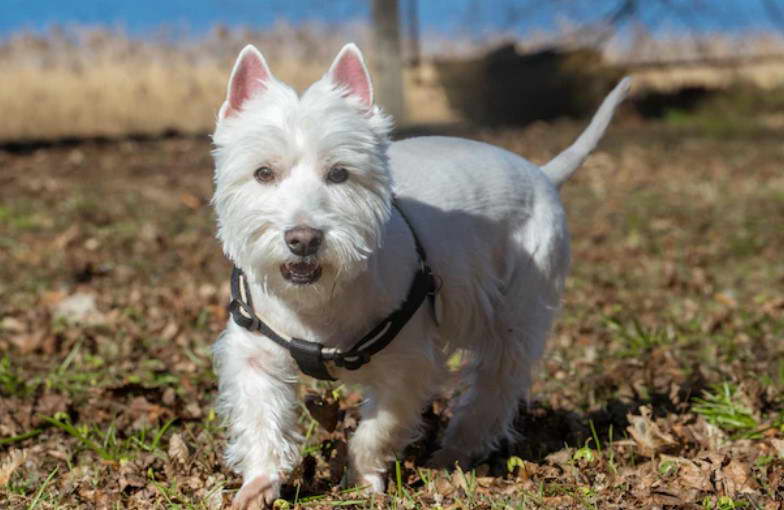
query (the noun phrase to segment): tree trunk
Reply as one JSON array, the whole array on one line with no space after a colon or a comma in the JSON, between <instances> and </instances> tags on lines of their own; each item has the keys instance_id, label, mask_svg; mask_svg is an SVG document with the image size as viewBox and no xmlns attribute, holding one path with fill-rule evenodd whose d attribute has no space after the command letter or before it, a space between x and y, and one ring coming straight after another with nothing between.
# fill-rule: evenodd
<instances>
[{"instance_id":1,"label":"tree trunk","mask_svg":"<svg viewBox=\"0 0 784 510\"><path fill-rule=\"evenodd\" d=\"M372 7L372 24L374 48L371 62L376 100L385 111L393 116L398 124L402 123L405 119L405 108L403 88L400 25L399 0L373 0Z\"/></svg>"}]
</instances>

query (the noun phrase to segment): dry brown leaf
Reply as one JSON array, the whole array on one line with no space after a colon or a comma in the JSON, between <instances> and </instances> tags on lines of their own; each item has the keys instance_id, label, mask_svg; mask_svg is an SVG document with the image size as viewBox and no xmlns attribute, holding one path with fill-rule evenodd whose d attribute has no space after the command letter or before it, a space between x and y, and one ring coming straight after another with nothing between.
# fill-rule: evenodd
<instances>
[{"instance_id":1,"label":"dry brown leaf","mask_svg":"<svg viewBox=\"0 0 784 510\"><path fill-rule=\"evenodd\" d=\"M52 290L41 293L40 298L41 304L48 307L51 307L56 305L66 297L66 293L61 290Z\"/></svg>"},{"instance_id":2,"label":"dry brown leaf","mask_svg":"<svg viewBox=\"0 0 784 510\"><path fill-rule=\"evenodd\" d=\"M532 462L527 461L523 461L523 465L516 469L516 475L518 480L523 481L529 480L533 476L538 472L539 466Z\"/></svg>"},{"instance_id":3,"label":"dry brown leaf","mask_svg":"<svg viewBox=\"0 0 784 510\"><path fill-rule=\"evenodd\" d=\"M35 413L39 415L52 416L59 412L65 412L70 404L70 398L65 395L53 393L48 393L39 398L35 406Z\"/></svg>"},{"instance_id":4,"label":"dry brown leaf","mask_svg":"<svg viewBox=\"0 0 784 510\"><path fill-rule=\"evenodd\" d=\"M135 489L137 489L145 486L147 482L143 477L138 475L134 473L121 473L118 480L118 487L120 491L124 491L128 487Z\"/></svg>"},{"instance_id":5,"label":"dry brown leaf","mask_svg":"<svg viewBox=\"0 0 784 510\"><path fill-rule=\"evenodd\" d=\"M69 455L66 451L51 449L46 452L48 455L59 460L61 460L67 462L70 456Z\"/></svg>"},{"instance_id":6,"label":"dry brown leaf","mask_svg":"<svg viewBox=\"0 0 784 510\"><path fill-rule=\"evenodd\" d=\"M723 480L726 494L734 498L738 493L753 493L758 488L758 484L751 475L751 471L750 466L746 463L734 459L721 470L723 476Z\"/></svg>"},{"instance_id":7,"label":"dry brown leaf","mask_svg":"<svg viewBox=\"0 0 784 510\"><path fill-rule=\"evenodd\" d=\"M701 446L704 451L712 451L718 449L727 437L727 434L721 429L715 425L708 423L703 417L699 417L695 423L686 426L691 437Z\"/></svg>"},{"instance_id":8,"label":"dry brown leaf","mask_svg":"<svg viewBox=\"0 0 784 510\"><path fill-rule=\"evenodd\" d=\"M26 461L28 455L27 450L17 450L15 449L10 451L6 458L0 466L0 486L6 485L15 471Z\"/></svg>"},{"instance_id":9,"label":"dry brown leaf","mask_svg":"<svg viewBox=\"0 0 784 510\"><path fill-rule=\"evenodd\" d=\"M784 439L783 439L774 438L769 440L770 444L775 448L776 452L779 457L784 458Z\"/></svg>"},{"instance_id":10,"label":"dry brown leaf","mask_svg":"<svg viewBox=\"0 0 784 510\"><path fill-rule=\"evenodd\" d=\"M709 491L713 490L710 480L710 470L705 462L701 467L689 460L684 459L679 464L678 481L686 487L692 488L703 491Z\"/></svg>"},{"instance_id":11,"label":"dry brown leaf","mask_svg":"<svg viewBox=\"0 0 784 510\"><path fill-rule=\"evenodd\" d=\"M187 192L183 192L180 196L181 202L187 207L192 209L196 209L201 208L203 204L201 199L193 194Z\"/></svg>"},{"instance_id":12,"label":"dry brown leaf","mask_svg":"<svg viewBox=\"0 0 784 510\"><path fill-rule=\"evenodd\" d=\"M333 399L326 400L319 395L310 394L305 397L305 405L310 415L319 425L330 433L335 431L339 420L340 410L340 406L338 401Z\"/></svg>"},{"instance_id":13,"label":"dry brown leaf","mask_svg":"<svg viewBox=\"0 0 784 510\"><path fill-rule=\"evenodd\" d=\"M652 412L650 406L640 406L640 416L628 414L627 418L630 423L627 430L637 445L639 454L646 457L652 458L658 453L677 443L671 434L662 431L655 421L651 419Z\"/></svg>"},{"instance_id":14,"label":"dry brown leaf","mask_svg":"<svg viewBox=\"0 0 784 510\"><path fill-rule=\"evenodd\" d=\"M670 491L666 489L659 489L651 492L651 498L654 503L664 505L683 505L684 502L680 495Z\"/></svg>"},{"instance_id":15,"label":"dry brown leaf","mask_svg":"<svg viewBox=\"0 0 784 510\"><path fill-rule=\"evenodd\" d=\"M553 496L541 498L547 507L557 507L568 506L572 505L574 501L571 497L567 495L561 496Z\"/></svg>"},{"instance_id":16,"label":"dry brown leaf","mask_svg":"<svg viewBox=\"0 0 784 510\"><path fill-rule=\"evenodd\" d=\"M180 330L179 324L175 321L170 321L163 329L160 334L161 339L168 342L174 339L178 334Z\"/></svg>"},{"instance_id":17,"label":"dry brown leaf","mask_svg":"<svg viewBox=\"0 0 784 510\"><path fill-rule=\"evenodd\" d=\"M224 507L223 500L223 490L219 489L217 490L211 490L208 494L204 500L208 509L212 510L219 510Z\"/></svg>"},{"instance_id":18,"label":"dry brown leaf","mask_svg":"<svg viewBox=\"0 0 784 510\"><path fill-rule=\"evenodd\" d=\"M72 324L96 325L105 323L104 315L99 311L96 302L96 297L93 293L77 292L65 298L54 306L52 312L53 316Z\"/></svg>"},{"instance_id":19,"label":"dry brown leaf","mask_svg":"<svg viewBox=\"0 0 784 510\"><path fill-rule=\"evenodd\" d=\"M54 248L57 250L62 250L69 246L81 233L80 225L74 224L67 229L62 233L55 237L52 243Z\"/></svg>"},{"instance_id":20,"label":"dry brown leaf","mask_svg":"<svg viewBox=\"0 0 784 510\"><path fill-rule=\"evenodd\" d=\"M162 396L162 402L167 406L173 406L176 401L176 391L171 387L167 387Z\"/></svg>"},{"instance_id":21,"label":"dry brown leaf","mask_svg":"<svg viewBox=\"0 0 784 510\"><path fill-rule=\"evenodd\" d=\"M454 486L463 489L464 493L468 493L468 488L466 479L464 473L460 470L455 470L451 476L451 481Z\"/></svg>"},{"instance_id":22,"label":"dry brown leaf","mask_svg":"<svg viewBox=\"0 0 784 510\"><path fill-rule=\"evenodd\" d=\"M476 480L477 484L481 487L486 488L491 487L495 484L497 479L491 476L485 476L481 477L477 477Z\"/></svg>"},{"instance_id":23,"label":"dry brown leaf","mask_svg":"<svg viewBox=\"0 0 784 510\"><path fill-rule=\"evenodd\" d=\"M565 448L558 451L552 453L548 455L545 459L548 463L555 465L566 465L572 460L574 452L573 448Z\"/></svg>"},{"instance_id":24,"label":"dry brown leaf","mask_svg":"<svg viewBox=\"0 0 784 510\"><path fill-rule=\"evenodd\" d=\"M334 442L333 448L328 461L330 478L333 484L338 484L343 477L348 465L348 447L346 441L339 440Z\"/></svg>"},{"instance_id":25,"label":"dry brown leaf","mask_svg":"<svg viewBox=\"0 0 784 510\"><path fill-rule=\"evenodd\" d=\"M454 492L456 488L451 482L451 480L442 477L436 480L434 484L435 489L436 493L446 497L450 496Z\"/></svg>"},{"instance_id":26,"label":"dry brown leaf","mask_svg":"<svg viewBox=\"0 0 784 510\"><path fill-rule=\"evenodd\" d=\"M27 327L25 323L14 317L8 316L3 318L0 322L0 330L2 330L13 333L21 333L26 331Z\"/></svg>"},{"instance_id":27,"label":"dry brown leaf","mask_svg":"<svg viewBox=\"0 0 784 510\"><path fill-rule=\"evenodd\" d=\"M199 476L191 476L187 478L186 485L190 488L194 490L200 489L204 487L205 481Z\"/></svg>"},{"instance_id":28,"label":"dry brown leaf","mask_svg":"<svg viewBox=\"0 0 784 510\"><path fill-rule=\"evenodd\" d=\"M10 341L23 354L27 354L31 353L42 346L47 339L48 335L46 330L39 330L29 334L24 334L14 335L10 337Z\"/></svg>"},{"instance_id":29,"label":"dry brown leaf","mask_svg":"<svg viewBox=\"0 0 784 510\"><path fill-rule=\"evenodd\" d=\"M169 441L168 454L170 459L175 460L183 465L188 461L189 453L187 446L179 433L174 433L171 437Z\"/></svg>"},{"instance_id":30,"label":"dry brown leaf","mask_svg":"<svg viewBox=\"0 0 784 510\"><path fill-rule=\"evenodd\" d=\"M132 427L136 429L152 425L163 415L169 412L167 409L159 405L151 403L143 396L139 396L134 398L131 402L128 410L130 415L134 420Z\"/></svg>"},{"instance_id":31,"label":"dry brown leaf","mask_svg":"<svg viewBox=\"0 0 784 510\"><path fill-rule=\"evenodd\" d=\"M195 418L200 418L203 414L202 410L200 406L197 402L191 402L185 406L185 410L188 417Z\"/></svg>"}]
</instances>

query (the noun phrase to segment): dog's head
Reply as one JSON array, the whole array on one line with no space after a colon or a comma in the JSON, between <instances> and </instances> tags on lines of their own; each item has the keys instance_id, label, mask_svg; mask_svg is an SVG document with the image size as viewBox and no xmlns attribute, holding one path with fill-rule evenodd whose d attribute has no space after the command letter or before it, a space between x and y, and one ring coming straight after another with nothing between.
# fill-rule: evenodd
<instances>
[{"instance_id":1,"label":"dog's head","mask_svg":"<svg viewBox=\"0 0 784 510\"><path fill-rule=\"evenodd\" d=\"M215 189L213 200L218 219L218 236L228 257L252 279L280 297L317 305L366 269L368 258L379 245L391 205L391 183L386 153L391 122L373 102L372 85L360 50L350 43L342 49L325 75L300 95L272 75L262 55L253 45L243 48L231 73L226 100L220 110L214 135Z\"/></svg>"}]
</instances>

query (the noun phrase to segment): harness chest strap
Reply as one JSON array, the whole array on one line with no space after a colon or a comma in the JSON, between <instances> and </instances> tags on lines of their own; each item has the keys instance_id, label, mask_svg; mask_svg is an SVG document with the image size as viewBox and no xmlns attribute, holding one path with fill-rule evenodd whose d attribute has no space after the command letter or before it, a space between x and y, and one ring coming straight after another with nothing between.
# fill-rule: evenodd
<instances>
[{"instance_id":1,"label":"harness chest strap","mask_svg":"<svg viewBox=\"0 0 784 510\"><path fill-rule=\"evenodd\" d=\"M232 273L231 284L232 299L229 305L229 310L234 321L243 328L260 333L282 347L288 350L303 373L312 377L323 380L334 380L325 365L325 361L331 361L337 366L354 371L369 362L371 356L380 351L389 344L413 316L428 297L434 307L436 288L434 276L426 261L425 253L409 221L395 203L395 205L412 232L420 263L406 298L399 308L390 314L347 351L342 352L334 348L326 348L319 343L296 338L287 338L277 333L258 317L253 307L251 292L247 279L243 272L235 266Z\"/></svg>"}]
</instances>

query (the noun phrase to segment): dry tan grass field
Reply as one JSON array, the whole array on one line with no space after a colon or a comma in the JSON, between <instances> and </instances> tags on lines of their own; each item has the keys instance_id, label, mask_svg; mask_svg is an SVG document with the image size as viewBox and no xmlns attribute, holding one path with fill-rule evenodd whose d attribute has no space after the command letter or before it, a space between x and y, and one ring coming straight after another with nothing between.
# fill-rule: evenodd
<instances>
[{"instance_id":1,"label":"dry tan grass field","mask_svg":"<svg viewBox=\"0 0 784 510\"><path fill-rule=\"evenodd\" d=\"M339 31L319 26L294 27L280 26L266 33L234 32L218 29L204 39L173 43L165 35L147 40L130 39L122 35L98 29L59 30L45 36L17 35L0 45L0 114L0 141L40 140L76 137L154 135L169 132L206 134L212 129L216 112L224 96L227 76L237 52L248 42L255 43L265 54L275 74L300 90L322 75L331 59L347 38L358 40L363 47L370 48L366 29L358 26ZM715 35L700 41L672 36L664 41L639 33L630 46L606 45L602 51L608 65L624 66L630 63L755 55L784 54L784 38L761 34L742 43ZM784 83L784 61L768 60L726 67L697 65L656 68L633 68L636 95L651 91L672 91L684 86L728 87L739 82L770 89ZM408 116L402 124L411 125L460 122L461 114L450 107L433 63L434 58L465 58L479 54L483 47L459 41L439 41L436 55L426 55L418 69L407 68L404 78ZM544 47L555 41L565 47L578 47L585 41L557 34L535 34L517 44L522 51ZM373 64L372 51L367 51L368 61Z\"/></svg>"}]
</instances>

